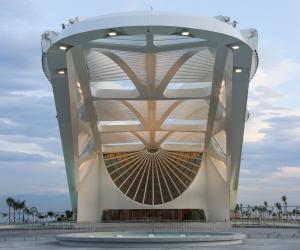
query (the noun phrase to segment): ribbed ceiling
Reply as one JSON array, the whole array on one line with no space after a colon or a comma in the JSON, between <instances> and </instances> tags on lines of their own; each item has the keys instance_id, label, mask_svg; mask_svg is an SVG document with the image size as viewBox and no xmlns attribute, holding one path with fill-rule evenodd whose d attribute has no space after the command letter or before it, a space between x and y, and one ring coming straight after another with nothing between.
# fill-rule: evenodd
<instances>
[{"instance_id":1,"label":"ribbed ceiling","mask_svg":"<svg viewBox=\"0 0 300 250\"><path fill-rule=\"evenodd\" d=\"M142 151L127 153L114 153L104 154L104 160L108 171L113 181L120 191L129 198L139 203L151 205L157 205L166 203L175 199L183 193L189 186L198 172L200 167L202 154L193 152L172 152L164 150L142 150Z\"/></svg>"}]
</instances>

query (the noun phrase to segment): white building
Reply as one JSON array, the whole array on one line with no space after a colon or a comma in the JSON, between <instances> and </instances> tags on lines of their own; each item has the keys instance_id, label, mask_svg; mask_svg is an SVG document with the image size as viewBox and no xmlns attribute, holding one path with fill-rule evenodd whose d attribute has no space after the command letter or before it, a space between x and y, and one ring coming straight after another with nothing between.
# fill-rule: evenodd
<instances>
[{"instance_id":1,"label":"white building","mask_svg":"<svg viewBox=\"0 0 300 250\"><path fill-rule=\"evenodd\" d=\"M43 69L53 88L73 211L77 211L78 221L93 221L121 219L167 219L180 220L205 218L209 221L227 221L236 201L245 120L248 116L246 108L249 82L258 66L257 47L257 33L256 29L238 30L228 17L219 16L215 18L148 11L107 15L81 20L77 18L68 21L60 33L49 31L42 35Z\"/></svg>"}]
</instances>

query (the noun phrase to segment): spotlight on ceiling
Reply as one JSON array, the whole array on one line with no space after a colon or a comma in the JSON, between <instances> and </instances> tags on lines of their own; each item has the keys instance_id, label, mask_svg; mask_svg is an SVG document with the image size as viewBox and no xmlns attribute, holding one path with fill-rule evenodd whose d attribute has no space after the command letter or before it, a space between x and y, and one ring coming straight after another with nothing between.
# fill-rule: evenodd
<instances>
[{"instance_id":1,"label":"spotlight on ceiling","mask_svg":"<svg viewBox=\"0 0 300 250\"><path fill-rule=\"evenodd\" d=\"M60 75L64 75L66 72L66 70L64 69L60 69L56 72Z\"/></svg>"},{"instance_id":2,"label":"spotlight on ceiling","mask_svg":"<svg viewBox=\"0 0 300 250\"><path fill-rule=\"evenodd\" d=\"M240 68L235 68L234 72L235 71L237 73L241 73L242 71L242 69Z\"/></svg>"},{"instance_id":3,"label":"spotlight on ceiling","mask_svg":"<svg viewBox=\"0 0 300 250\"><path fill-rule=\"evenodd\" d=\"M67 50L67 46L61 45L60 47L59 45L59 49L64 51Z\"/></svg>"},{"instance_id":4,"label":"spotlight on ceiling","mask_svg":"<svg viewBox=\"0 0 300 250\"><path fill-rule=\"evenodd\" d=\"M109 34L108 35L111 37L117 36L117 33L115 31L111 31L107 33Z\"/></svg>"},{"instance_id":5,"label":"spotlight on ceiling","mask_svg":"<svg viewBox=\"0 0 300 250\"><path fill-rule=\"evenodd\" d=\"M181 34L183 36L189 36L190 34L190 32L188 31L182 31Z\"/></svg>"},{"instance_id":6,"label":"spotlight on ceiling","mask_svg":"<svg viewBox=\"0 0 300 250\"><path fill-rule=\"evenodd\" d=\"M231 47L233 50L238 50L240 47L237 45L235 45Z\"/></svg>"}]
</instances>

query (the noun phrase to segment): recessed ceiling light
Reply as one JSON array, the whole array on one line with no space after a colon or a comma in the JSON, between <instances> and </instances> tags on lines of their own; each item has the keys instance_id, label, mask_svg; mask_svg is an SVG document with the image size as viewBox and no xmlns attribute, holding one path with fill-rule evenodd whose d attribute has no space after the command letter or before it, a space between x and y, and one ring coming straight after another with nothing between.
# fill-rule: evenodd
<instances>
[{"instance_id":1,"label":"recessed ceiling light","mask_svg":"<svg viewBox=\"0 0 300 250\"><path fill-rule=\"evenodd\" d=\"M67 50L67 46L62 45L58 47L60 48L58 49L63 50Z\"/></svg>"},{"instance_id":2,"label":"recessed ceiling light","mask_svg":"<svg viewBox=\"0 0 300 250\"><path fill-rule=\"evenodd\" d=\"M240 68L235 68L235 72L237 73L241 73L242 71L242 69Z\"/></svg>"},{"instance_id":3,"label":"recessed ceiling light","mask_svg":"<svg viewBox=\"0 0 300 250\"><path fill-rule=\"evenodd\" d=\"M189 36L190 34L190 32L188 31L182 31L181 34L183 36Z\"/></svg>"},{"instance_id":4,"label":"recessed ceiling light","mask_svg":"<svg viewBox=\"0 0 300 250\"><path fill-rule=\"evenodd\" d=\"M110 31L112 32L108 32L108 35L112 37L115 36L117 36L117 33L114 31Z\"/></svg>"},{"instance_id":5,"label":"recessed ceiling light","mask_svg":"<svg viewBox=\"0 0 300 250\"><path fill-rule=\"evenodd\" d=\"M67 72L63 69L61 69L57 71L58 74L63 75Z\"/></svg>"},{"instance_id":6,"label":"recessed ceiling light","mask_svg":"<svg viewBox=\"0 0 300 250\"><path fill-rule=\"evenodd\" d=\"M231 47L233 50L236 50L240 48L238 45L235 45Z\"/></svg>"}]
</instances>

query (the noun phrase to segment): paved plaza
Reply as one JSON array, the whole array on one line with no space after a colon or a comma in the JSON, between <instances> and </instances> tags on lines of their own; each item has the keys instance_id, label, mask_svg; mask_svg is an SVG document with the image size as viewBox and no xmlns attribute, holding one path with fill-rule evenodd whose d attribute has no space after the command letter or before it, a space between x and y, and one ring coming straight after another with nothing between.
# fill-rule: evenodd
<instances>
[{"instance_id":1,"label":"paved plaza","mask_svg":"<svg viewBox=\"0 0 300 250\"><path fill-rule=\"evenodd\" d=\"M194 223L187 228L182 228L183 232L192 231L204 232L205 231L223 231L245 233L247 236L240 245L236 245L200 247L184 247L179 245L178 247L165 247L159 246L155 248L151 247L148 248L143 245L138 245L136 249L195 249L212 250L216 249L225 250L231 249L260 250L300 250L300 228L228 228L226 229L219 226L212 227L211 225ZM50 229L42 228L38 230L0 230L0 250L10 250L8 249L17 250L21 249L27 250L42 249L40 250L63 249L61 250L76 249L80 250L87 249L106 249L108 248L80 247L70 247L59 245L55 237L56 235L82 231L88 232L91 228L71 230L66 228ZM170 227L165 224L157 224L159 228L149 224L134 224L128 225L120 224L118 228L115 224L104 224L95 226L96 231L115 231L121 228L125 231L140 231L145 228L150 232L150 228L155 229L154 231L170 231ZM179 224L175 224L173 227L174 231L179 231ZM112 248L109 249L121 249L120 248ZM123 249L133 249L124 247Z\"/></svg>"},{"instance_id":2,"label":"paved plaza","mask_svg":"<svg viewBox=\"0 0 300 250\"><path fill-rule=\"evenodd\" d=\"M249 250L296 250L300 249L300 239L267 239L249 238L244 240L244 243L240 245L220 246L215 246L203 247L199 248L197 247L159 248L142 248L145 249L156 249L154 250L163 249L194 249L213 250L217 249L224 250L234 249ZM88 249L107 249L105 248L79 247L68 247L59 245L53 237L47 237L36 240L34 239L28 239L25 241L21 238L11 238L5 241L0 241L0 249L24 250L33 250L35 249L48 250L57 249L55 250L64 249L66 250L73 249L83 250ZM121 249L119 248L110 248L113 249ZM128 248L121 248L124 249L130 249Z\"/></svg>"}]
</instances>

